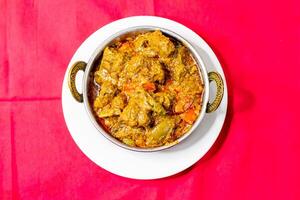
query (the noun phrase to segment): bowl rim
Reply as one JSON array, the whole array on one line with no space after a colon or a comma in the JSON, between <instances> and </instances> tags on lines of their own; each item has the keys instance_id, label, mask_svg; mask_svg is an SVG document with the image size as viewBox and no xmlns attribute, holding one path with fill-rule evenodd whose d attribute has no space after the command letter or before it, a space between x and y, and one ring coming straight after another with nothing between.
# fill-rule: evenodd
<instances>
[{"instance_id":1,"label":"bowl rim","mask_svg":"<svg viewBox=\"0 0 300 200\"><path fill-rule=\"evenodd\" d=\"M138 152L152 152L164 150L172 147L176 145L184 140L195 131L195 130L200 124L206 112L206 109L209 97L209 85L208 74L204 63L199 53L196 51L194 46L184 38L175 32L165 28L157 26L132 26L117 32L112 35L99 44L90 57L87 63L82 82L82 86L83 102L85 109L88 114L90 120L96 129L107 139L116 145L125 149ZM204 90L202 98L202 103L200 112L196 120L190 129L183 135L172 143L161 146L148 148L134 147L129 146L120 141L114 137L110 134L106 132L96 120L91 107L89 103L88 94L88 84L91 70L93 69L94 63L101 54L105 47L123 35L133 32L142 31L153 31L155 30L159 30L163 33L168 35L174 38L179 41L188 48L191 53L192 53L193 57L197 63L197 67L201 76L204 86Z\"/></svg>"}]
</instances>

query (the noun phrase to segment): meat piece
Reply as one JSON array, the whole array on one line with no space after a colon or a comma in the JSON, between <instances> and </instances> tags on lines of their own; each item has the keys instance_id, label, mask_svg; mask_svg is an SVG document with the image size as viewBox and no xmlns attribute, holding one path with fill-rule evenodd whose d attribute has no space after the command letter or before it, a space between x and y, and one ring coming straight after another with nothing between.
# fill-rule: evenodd
<instances>
[{"instance_id":1,"label":"meat piece","mask_svg":"<svg viewBox=\"0 0 300 200\"><path fill-rule=\"evenodd\" d=\"M147 135L147 139L146 144L149 145L154 145L154 146L158 144L170 136L174 129L175 125L175 120L169 117L167 117L163 119L154 127L145 135Z\"/></svg>"}]
</instances>

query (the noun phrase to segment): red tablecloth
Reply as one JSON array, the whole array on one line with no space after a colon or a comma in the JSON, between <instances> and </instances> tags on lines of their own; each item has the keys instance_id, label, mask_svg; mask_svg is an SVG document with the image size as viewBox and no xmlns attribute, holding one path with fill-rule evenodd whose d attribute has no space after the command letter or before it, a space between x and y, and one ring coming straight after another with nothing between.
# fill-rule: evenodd
<instances>
[{"instance_id":1,"label":"red tablecloth","mask_svg":"<svg viewBox=\"0 0 300 200\"><path fill-rule=\"evenodd\" d=\"M120 1L106 0L102 1L24 0L0 0L0 184L0 199L173 199L300 199L300 108L299 104L300 90L300 1L242 1L216 0L184 1L174 0ZM140 181L119 177L98 167L85 156L76 145L69 134L64 121L61 104L61 89L63 77L68 63L77 48L89 35L102 26L114 20L133 15L157 15L175 20L189 27L203 37L211 46L219 58L226 74L229 91L229 102L228 113L225 125L216 143L206 156L192 167L182 173L165 179L149 181Z\"/></svg>"}]
</instances>

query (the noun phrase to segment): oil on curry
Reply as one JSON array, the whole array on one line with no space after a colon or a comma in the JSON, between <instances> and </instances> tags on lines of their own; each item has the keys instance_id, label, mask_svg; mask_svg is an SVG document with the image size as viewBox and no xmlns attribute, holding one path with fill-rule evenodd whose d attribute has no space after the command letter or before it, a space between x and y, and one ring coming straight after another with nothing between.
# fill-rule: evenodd
<instances>
[{"instance_id":1,"label":"oil on curry","mask_svg":"<svg viewBox=\"0 0 300 200\"><path fill-rule=\"evenodd\" d=\"M163 33L158 30L140 34L115 43L105 48L101 60L94 73L94 84L99 88L93 100L93 110L98 120L107 132L120 141L130 146L145 148L157 147L170 144L174 142L188 131L196 120L201 110L203 91L204 89L201 74L193 57L187 48L179 42L162 34Z\"/></svg>"}]
</instances>

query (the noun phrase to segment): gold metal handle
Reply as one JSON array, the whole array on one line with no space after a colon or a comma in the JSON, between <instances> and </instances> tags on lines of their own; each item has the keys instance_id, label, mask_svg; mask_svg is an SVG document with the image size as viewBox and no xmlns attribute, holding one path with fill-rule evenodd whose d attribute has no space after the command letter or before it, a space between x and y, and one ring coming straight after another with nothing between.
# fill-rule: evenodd
<instances>
[{"instance_id":1,"label":"gold metal handle","mask_svg":"<svg viewBox=\"0 0 300 200\"><path fill-rule=\"evenodd\" d=\"M215 82L217 87L216 96L212 103L208 102L206 112L209 113L210 113L216 110L219 106L222 100L224 92L224 85L222 77L216 72L209 72L208 74L209 82L213 81Z\"/></svg>"},{"instance_id":2,"label":"gold metal handle","mask_svg":"<svg viewBox=\"0 0 300 200\"><path fill-rule=\"evenodd\" d=\"M76 76L78 71L80 70L85 71L86 65L87 65L86 63L82 61L77 61L79 62L74 63L71 67L68 74L68 85L71 93L74 98L79 102L83 102L83 95L77 91L76 85L75 82Z\"/></svg>"}]
</instances>

